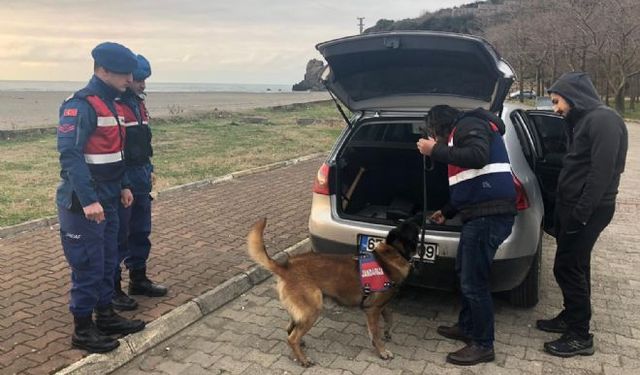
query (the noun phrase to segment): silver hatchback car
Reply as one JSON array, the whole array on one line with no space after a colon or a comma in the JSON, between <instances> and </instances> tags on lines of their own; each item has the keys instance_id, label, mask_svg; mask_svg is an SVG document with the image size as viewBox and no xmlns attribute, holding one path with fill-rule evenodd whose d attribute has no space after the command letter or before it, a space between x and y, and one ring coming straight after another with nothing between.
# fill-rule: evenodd
<instances>
[{"instance_id":1,"label":"silver hatchback car","mask_svg":"<svg viewBox=\"0 0 640 375\"><path fill-rule=\"evenodd\" d=\"M309 229L314 251L324 253L357 253L360 247L373 248L397 222L422 214L425 200L428 215L442 207L449 199L447 165L436 163L428 170L429 160L418 153L416 146L425 126L425 116L433 105L446 104L464 110L482 107L499 114L506 124L505 141L514 174L521 183L524 197L511 234L498 250L494 259L491 284L493 291L508 291L511 303L517 306L530 307L538 302L543 230L552 228L556 183L565 149L566 134L564 120L549 111L538 111L504 102L514 77L513 71L488 42L478 37L450 33L413 31L369 34L328 41L316 46L328 63L323 79L331 94L354 114L350 117L343 114L347 124L318 173L314 184ZM442 225L425 223L425 249L409 279L411 284L451 291L458 286L454 266L462 223L455 218Z\"/></svg>"}]
</instances>

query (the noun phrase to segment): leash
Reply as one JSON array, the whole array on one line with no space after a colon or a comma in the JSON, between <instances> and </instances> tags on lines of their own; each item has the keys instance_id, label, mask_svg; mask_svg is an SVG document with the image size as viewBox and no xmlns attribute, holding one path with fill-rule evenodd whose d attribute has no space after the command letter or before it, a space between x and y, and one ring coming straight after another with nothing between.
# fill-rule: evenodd
<instances>
[{"instance_id":1,"label":"leash","mask_svg":"<svg viewBox=\"0 0 640 375\"><path fill-rule=\"evenodd\" d=\"M428 207L427 186L427 172L433 171L434 167L433 160L425 155L423 155L423 198L423 208L420 233L421 235L420 242L418 248L418 252L419 258L421 262L424 260L424 256L426 252L425 241L426 224ZM430 138L428 131L430 125L428 116L425 116L425 127L422 135L426 138Z\"/></svg>"}]
</instances>

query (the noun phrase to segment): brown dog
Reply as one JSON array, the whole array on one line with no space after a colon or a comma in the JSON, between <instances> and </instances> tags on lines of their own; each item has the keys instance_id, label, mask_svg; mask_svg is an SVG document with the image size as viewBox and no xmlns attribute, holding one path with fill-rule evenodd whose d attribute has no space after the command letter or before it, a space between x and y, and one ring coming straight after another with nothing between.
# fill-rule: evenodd
<instances>
[{"instance_id":1,"label":"brown dog","mask_svg":"<svg viewBox=\"0 0 640 375\"><path fill-rule=\"evenodd\" d=\"M390 328L392 323L391 312L387 305L397 291L397 285L403 282L409 274L411 267L409 260L416 250L419 228L415 223L405 222L390 231L385 241L378 244L374 250L375 257L392 283L392 287L384 291L365 293L361 285L359 275L358 258L350 255L327 255L308 253L290 257L285 264L279 264L269 257L264 246L263 233L267 219L262 219L254 224L248 236L248 252L253 260L277 276L277 288L280 300L289 313L291 320L287 329L289 344L297 361L306 368L314 364L305 355L301 349L301 338L310 330L320 314L323 302L323 295L330 297L340 304L348 306L361 306L366 315L368 332L375 350L382 359L393 359L392 353L385 349L380 333L379 326L380 315L385 319L385 338L390 338Z\"/></svg>"}]
</instances>

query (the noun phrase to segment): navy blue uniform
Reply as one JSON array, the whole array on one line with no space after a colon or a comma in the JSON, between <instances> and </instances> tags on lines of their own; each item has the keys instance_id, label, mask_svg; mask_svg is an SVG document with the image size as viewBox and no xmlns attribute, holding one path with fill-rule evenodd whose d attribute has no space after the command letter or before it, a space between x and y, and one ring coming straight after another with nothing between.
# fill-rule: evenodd
<instances>
[{"instance_id":1,"label":"navy blue uniform","mask_svg":"<svg viewBox=\"0 0 640 375\"><path fill-rule=\"evenodd\" d=\"M72 281L70 309L74 316L91 316L93 308L110 305L113 292L113 273L117 260L118 208L121 190L127 183L124 172L123 153L124 135L119 125L123 113L115 99L120 93L94 76L85 88L63 103L60 109L60 121L57 133L57 147L60 154L61 182L56 193L61 240L66 258L72 269ZM98 201L104 209L105 220L100 223L86 219L82 208Z\"/></svg>"},{"instance_id":2,"label":"navy blue uniform","mask_svg":"<svg viewBox=\"0 0 640 375\"><path fill-rule=\"evenodd\" d=\"M129 90L122 96L122 103L125 107L124 109L127 140L125 150L126 172L134 197L133 205L127 208L122 205L119 206L119 215L121 223L118 239L119 261L118 266L123 260L128 270L139 270L145 268L150 251L151 245L149 238L151 230L151 201L150 194L152 187L152 178L153 166L150 159L153 154L151 143L151 133L148 123L148 115L142 99Z\"/></svg>"}]
</instances>

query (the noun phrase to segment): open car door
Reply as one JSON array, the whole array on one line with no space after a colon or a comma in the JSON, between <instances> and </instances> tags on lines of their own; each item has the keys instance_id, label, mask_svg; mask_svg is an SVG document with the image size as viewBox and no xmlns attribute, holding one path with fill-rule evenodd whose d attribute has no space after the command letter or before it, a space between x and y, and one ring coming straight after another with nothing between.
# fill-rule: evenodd
<instances>
[{"instance_id":1,"label":"open car door","mask_svg":"<svg viewBox=\"0 0 640 375\"><path fill-rule=\"evenodd\" d=\"M533 142L533 168L539 182L544 205L544 223L544 231L554 236L553 229L554 214L558 177L562 166L562 161L567 151L568 139L567 125L564 119L560 116L550 111L538 110L526 111L525 124Z\"/></svg>"}]
</instances>

